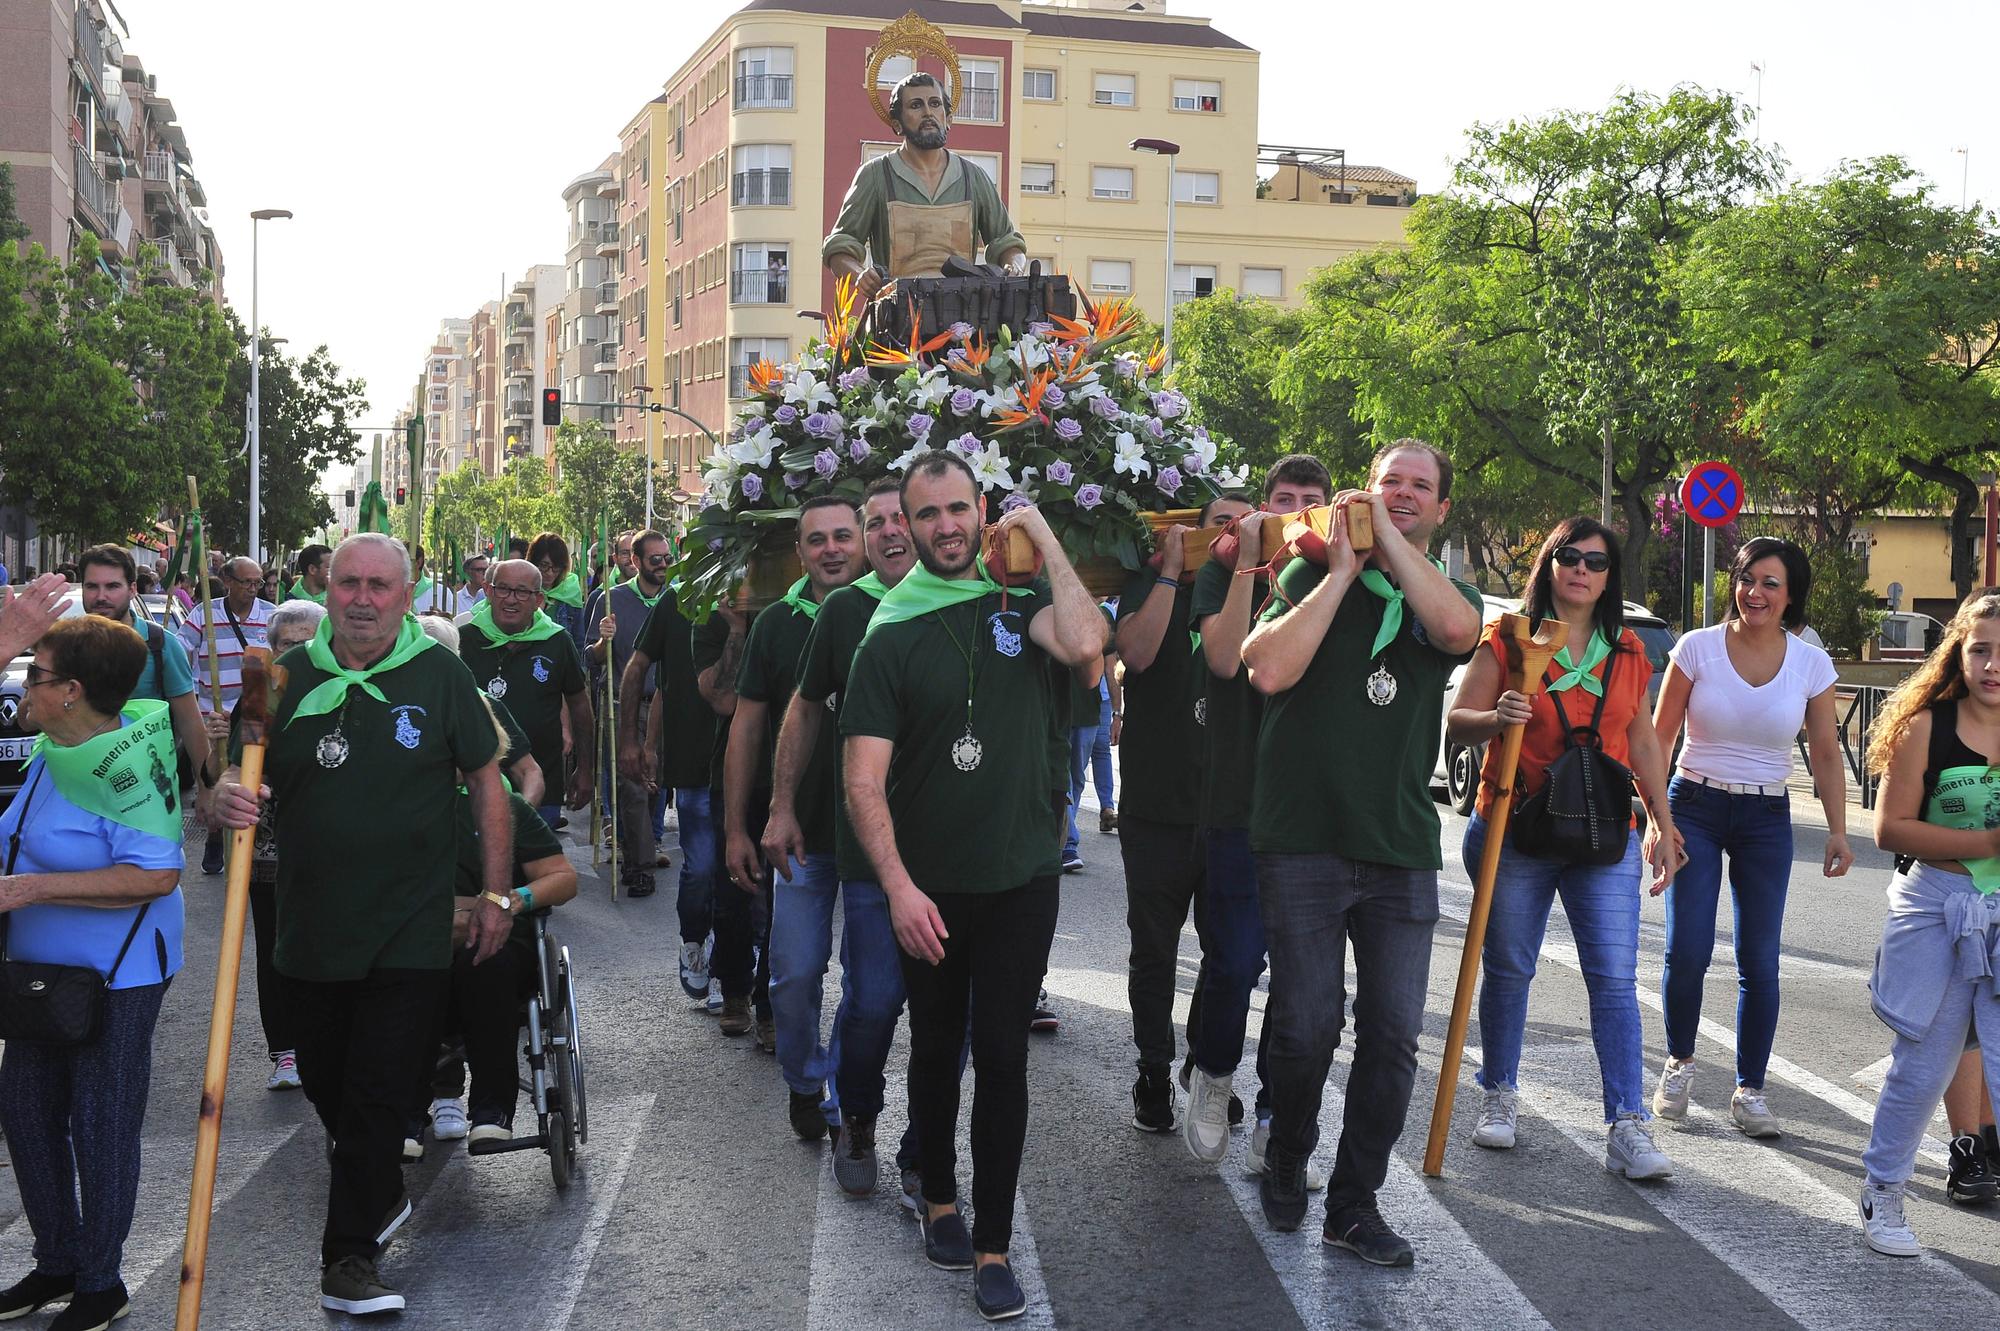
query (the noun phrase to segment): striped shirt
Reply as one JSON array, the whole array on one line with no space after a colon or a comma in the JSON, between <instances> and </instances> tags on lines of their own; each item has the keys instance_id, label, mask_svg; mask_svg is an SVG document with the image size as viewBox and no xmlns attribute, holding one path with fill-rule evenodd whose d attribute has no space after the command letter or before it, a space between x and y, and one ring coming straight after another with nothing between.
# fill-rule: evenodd
<instances>
[{"instance_id":1,"label":"striped shirt","mask_svg":"<svg viewBox=\"0 0 2000 1331\"><path fill-rule=\"evenodd\" d=\"M267 647L266 625L274 607L265 600L257 599L247 613L236 616L232 622L223 598L216 598L185 620L177 632L193 659L199 705L204 712L211 711L209 661L204 638L204 613L213 618L217 676L222 687L224 711L234 708L241 688L241 660L245 647Z\"/></svg>"}]
</instances>

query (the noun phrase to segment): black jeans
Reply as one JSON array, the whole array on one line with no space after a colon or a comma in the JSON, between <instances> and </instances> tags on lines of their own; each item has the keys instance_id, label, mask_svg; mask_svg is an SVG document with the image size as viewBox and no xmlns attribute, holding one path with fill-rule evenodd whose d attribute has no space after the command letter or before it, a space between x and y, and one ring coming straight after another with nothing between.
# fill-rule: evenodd
<instances>
[{"instance_id":1,"label":"black jeans","mask_svg":"<svg viewBox=\"0 0 2000 1331\"><path fill-rule=\"evenodd\" d=\"M770 869L766 870L762 894L751 894L729 881L725 845L720 834L721 818L717 816L718 837L714 884L714 946L710 962L711 973L725 999L749 995L758 1018L770 1018L768 941L770 914ZM751 798L747 831L753 842L760 840L768 815L768 792L754 792ZM714 798L720 803L719 791Z\"/></svg>"},{"instance_id":2,"label":"black jeans","mask_svg":"<svg viewBox=\"0 0 2000 1331\"><path fill-rule=\"evenodd\" d=\"M1028 1120L1027 1055L1029 1022L1046 967L1060 903L1057 876L1038 877L1020 888L990 893L942 893L932 896L948 933L943 961L934 966L903 953L901 960L908 997L910 1034L909 1081L910 1117L916 1132L925 1201L940 1204L956 1201L956 1130L969 1008L971 1050L975 1079L970 1141L973 1163L973 1247L983 1253L1005 1253L1011 1241L1013 1208Z\"/></svg>"},{"instance_id":3,"label":"black jeans","mask_svg":"<svg viewBox=\"0 0 2000 1331\"><path fill-rule=\"evenodd\" d=\"M465 1069L470 1068L469 1114L477 1120L484 1112L511 1124L519 1093L520 1077L517 1035L521 1028L520 1006L537 986L537 972L533 942L512 936L489 961L475 965L469 952L457 949L440 1006L434 1048L439 1057L425 1072L415 1122L421 1122L429 1099L456 1099L465 1089Z\"/></svg>"},{"instance_id":4,"label":"black jeans","mask_svg":"<svg viewBox=\"0 0 2000 1331\"><path fill-rule=\"evenodd\" d=\"M280 1052L296 1050L296 1037L287 1013L285 1000L286 982L276 969L273 959L277 931L274 883L253 881L248 889L255 951L255 979L260 1020L269 1057L274 1061Z\"/></svg>"},{"instance_id":5,"label":"black jeans","mask_svg":"<svg viewBox=\"0 0 2000 1331\"><path fill-rule=\"evenodd\" d=\"M141 1131L150 1085L153 1033L169 980L154 984L108 991L105 997L102 1030L87 1044L52 1046L16 1041L8 1043L0 1063L0 1119L26 1215L34 1235L35 1270L52 1276L74 1275L81 1292L107 1290L119 1283L122 1247L132 1224L141 1169Z\"/></svg>"},{"instance_id":6,"label":"black jeans","mask_svg":"<svg viewBox=\"0 0 2000 1331\"><path fill-rule=\"evenodd\" d=\"M1346 1088L1342 1130L1327 1194L1328 1214L1373 1195L1385 1181L1389 1154L1404 1127L1417 1064L1417 1045L1425 1008L1432 937L1439 916L1437 872L1350 860L1333 854L1258 853L1256 859L1260 907L1270 958L1270 990L1264 1037L1272 1106L1271 1148L1300 1159L1313 1153L1323 1090L1344 1024L1346 953L1352 940L1356 976L1354 1057Z\"/></svg>"},{"instance_id":7,"label":"black jeans","mask_svg":"<svg viewBox=\"0 0 2000 1331\"><path fill-rule=\"evenodd\" d=\"M1132 1013L1133 1035L1140 1067L1163 1067L1174 1062L1176 1047L1173 1014L1182 928L1203 892L1206 874L1205 834L1195 826L1150 821L1127 814L1120 816L1119 837L1126 878L1128 926L1131 942L1128 965L1128 995ZM1202 931L1203 916L1198 906L1195 913L1198 934Z\"/></svg>"},{"instance_id":8,"label":"black jeans","mask_svg":"<svg viewBox=\"0 0 2000 1331\"><path fill-rule=\"evenodd\" d=\"M435 1019L447 982L447 970L383 969L349 981L310 981L287 977L286 992L298 1039L297 1058L304 1090L333 1141L326 1221L322 1241L322 1261L329 1264L347 1256L375 1257L375 1237L403 1190L401 1155L411 1091L428 1072L435 1047Z\"/></svg>"}]
</instances>

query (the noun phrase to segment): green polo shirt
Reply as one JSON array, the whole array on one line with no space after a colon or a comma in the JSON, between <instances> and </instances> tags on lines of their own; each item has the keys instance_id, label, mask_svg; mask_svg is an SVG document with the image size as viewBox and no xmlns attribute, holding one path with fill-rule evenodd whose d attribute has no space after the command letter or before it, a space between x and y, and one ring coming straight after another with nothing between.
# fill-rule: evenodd
<instances>
[{"instance_id":1,"label":"green polo shirt","mask_svg":"<svg viewBox=\"0 0 2000 1331\"><path fill-rule=\"evenodd\" d=\"M1188 767L1202 752L1203 728L1199 721L1206 669L1190 639L1192 590L1184 585L1172 590L1158 584L1158 574L1144 568L1128 580L1119 603L1119 622L1128 622L1139 614L1151 595L1172 596L1173 610L1153 662L1145 670L1135 670L1127 660L1124 674L1119 804L1121 815L1167 824L1192 825L1199 820L1199 790Z\"/></svg>"},{"instance_id":2,"label":"green polo shirt","mask_svg":"<svg viewBox=\"0 0 2000 1331\"><path fill-rule=\"evenodd\" d=\"M1204 659L1199 665L1205 678L1206 697L1201 792L1201 822L1208 827L1241 829L1249 827L1256 770L1256 754L1264 704L1263 696L1250 686L1247 670L1240 667L1231 679L1221 679L1208 670ZM1213 560L1197 571L1189 614L1195 626L1222 610L1234 572ZM1257 577L1251 599L1253 626L1256 607L1267 598L1268 580Z\"/></svg>"},{"instance_id":3,"label":"green polo shirt","mask_svg":"<svg viewBox=\"0 0 2000 1331\"><path fill-rule=\"evenodd\" d=\"M1441 869L1440 820L1428 788L1438 754L1444 693L1451 670L1473 653L1447 654L1430 645L1419 620L1406 603L1402 630L1384 649L1379 662L1397 681L1395 696L1386 706L1370 702L1366 682L1378 663L1370 654L1387 603L1356 582L1348 588L1314 657L1295 687L1266 698L1258 745L1258 767L1267 777L1253 791L1251 846L1257 852L1335 854L1351 860L1433 871ZM1280 619L1326 577L1325 569L1295 557L1278 577L1278 593L1262 616L1266 623ZM1475 611L1483 605L1478 590L1454 579L1453 584Z\"/></svg>"},{"instance_id":4,"label":"green polo shirt","mask_svg":"<svg viewBox=\"0 0 2000 1331\"><path fill-rule=\"evenodd\" d=\"M803 654L817 621L782 600L767 607L756 619L750 631L736 686L739 698L766 704L768 723L752 800L753 807L769 808L777 736L799 679ZM795 809L809 854L832 854L835 850L834 814L836 737L831 726L823 726L805 765L795 797Z\"/></svg>"},{"instance_id":5,"label":"green polo shirt","mask_svg":"<svg viewBox=\"0 0 2000 1331\"><path fill-rule=\"evenodd\" d=\"M549 804L561 803L566 777L563 754L562 719L566 697L583 692L588 684L574 640L566 631L537 641L521 641L495 646L475 624L462 627L460 655L481 687L493 698L504 703L528 738L533 756L542 770ZM574 740L581 761L587 761L591 737L578 735Z\"/></svg>"},{"instance_id":6,"label":"green polo shirt","mask_svg":"<svg viewBox=\"0 0 2000 1331\"><path fill-rule=\"evenodd\" d=\"M708 703L700 696L692 651L692 626L669 594L654 605L634 647L655 663L655 698L664 709L659 759L661 784L670 789L700 789L708 784L711 761L719 730L726 731Z\"/></svg>"},{"instance_id":7,"label":"green polo shirt","mask_svg":"<svg viewBox=\"0 0 2000 1331\"><path fill-rule=\"evenodd\" d=\"M306 981L356 980L379 968L443 969L449 966L452 893L456 863L460 772L481 769L497 757L499 742L470 671L447 650L429 649L371 681L389 701L378 701L358 688L349 689L345 710L291 719L299 701L328 678L300 647L281 657L290 677L273 717L264 775L279 809L276 964L282 973ZM330 770L317 761L317 743L338 725L349 746L346 760Z\"/></svg>"},{"instance_id":8,"label":"green polo shirt","mask_svg":"<svg viewBox=\"0 0 2000 1331\"><path fill-rule=\"evenodd\" d=\"M800 658L797 693L804 702L825 705L832 715L822 724L822 738L832 750L830 783L836 870L841 881L874 879L874 869L853 831L844 796L844 766L838 726L853 658L879 600L858 585L836 589L824 599ZM805 784L803 778L798 796L801 823L804 819Z\"/></svg>"},{"instance_id":9,"label":"green polo shirt","mask_svg":"<svg viewBox=\"0 0 2000 1331\"><path fill-rule=\"evenodd\" d=\"M840 734L888 739L895 745L886 788L899 852L911 879L926 893L972 893L1011 890L1060 871L1060 840L1051 834L1047 751L1051 700L1047 655L1029 638L1029 624L1050 602L1045 594L1032 592L991 595L869 632L856 654L840 711ZM977 768L962 770L953 753L967 729L968 651L974 659L970 728L981 749Z\"/></svg>"},{"instance_id":10,"label":"green polo shirt","mask_svg":"<svg viewBox=\"0 0 2000 1331\"><path fill-rule=\"evenodd\" d=\"M694 628L691 636L692 670L695 677L720 664L729 636L729 623L719 614L711 614L709 618ZM715 798L715 815L719 827L723 818L724 773L728 739L733 720L733 716L715 716L714 741L710 751L709 784ZM736 672L741 676L740 660ZM749 649L746 634L745 653Z\"/></svg>"},{"instance_id":11,"label":"green polo shirt","mask_svg":"<svg viewBox=\"0 0 2000 1331\"><path fill-rule=\"evenodd\" d=\"M536 809L517 794L509 791L508 800L512 831L512 853L510 863L510 889L529 885L532 877L527 867L528 863L564 853L560 842ZM478 897L483 891L483 858L469 797L458 800L458 828L456 891L457 897ZM533 936L532 917L520 912L514 917L511 933L514 939L531 942Z\"/></svg>"}]
</instances>

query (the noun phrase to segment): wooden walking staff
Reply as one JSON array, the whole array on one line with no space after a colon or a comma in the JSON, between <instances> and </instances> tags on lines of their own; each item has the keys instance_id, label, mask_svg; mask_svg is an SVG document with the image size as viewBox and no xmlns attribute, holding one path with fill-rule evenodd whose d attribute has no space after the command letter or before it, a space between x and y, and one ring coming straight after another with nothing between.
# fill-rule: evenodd
<instances>
[{"instance_id":1,"label":"wooden walking staff","mask_svg":"<svg viewBox=\"0 0 2000 1331\"><path fill-rule=\"evenodd\" d=\"M594 808L609 807L611 884L613 900L619 898L621 850L619 838L619 805L615 757L617 681L608 668L616 654L607 647L606 694L604 730L606 752L614 755L608 790L593 793ZM610 611L611 573L614 567L607 513L600 517L600 539L604 547L600 588L605 613ZM592 768L593 786L603 773L603 765L599 763Z\"/></svg>"},{"instance_id":2,"label":"wooden walking staff","mask_svg":"<svg viewBox=\"0 0 2000 1331\"><path fill-rule=\"evenodd\" d=\"M199 1115L176 1325L177 1331L195 1331L199 1318L225 1096L256 827L233 830L211 1020ZM252 647L243 656L237 717L242 747L239 783L254 792L262 785L271 689L282 687L282 672L268 665L268 650Z\"/></svg>"},{"instance_id":3,"label":"wooden walking staff","mask_svg":"<svg viewBox=\"0 0 2000 1331\"><path fill-rule=\"evenodd\" d=\"M1510 725L1502 731L1497 790L1487 816L1487 830L1474 888L1423 1165L1426 1176L1441 1177L1446 1138L1450 1125L1471 1004L1477 980L1500 854L1506 841L1524 725ZM1497 636L1506 653L1507 671L1503 688L1532 697L1539 692L1551 657L1566 645L1568 626L1552 616L1544 619L1540 632L1532 632L1528 616L1507 613L1501 617Z\"/></svg>"}]
</instances>

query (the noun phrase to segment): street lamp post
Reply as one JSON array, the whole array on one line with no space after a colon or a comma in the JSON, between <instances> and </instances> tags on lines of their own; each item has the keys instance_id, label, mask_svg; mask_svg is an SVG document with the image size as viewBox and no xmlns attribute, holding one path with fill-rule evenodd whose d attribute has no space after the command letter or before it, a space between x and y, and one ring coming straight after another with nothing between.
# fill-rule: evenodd
<instances>
[{"instance_id":1,"label":"street lamp post","mask_svg":"<svg viewBox=\"0 0 2000 1331\"><path fill-rule=\"evenodd\" d=\"M248 554L261 564L261 407L259 373L261 330L258 309L258 223L264 220L289 219L294 215L287 209L259 209L250 213L253 225L252 303L252 334L250 351L249 454Z\"/></svg>"},{"instance_id":2,"label":"street lamp post","mask_svg":"<svg viewBox=\"0 0 2000 1331\"><path fill-rule=\"evenodd\" d=\"M1174 208L1176 188L1175 169L1180 146L1176 142L1157 138L1136 138L1129 143L1133 151L1152 152L1167 159L1167 204L1165 233L1166 267L1165 311L1163 322L1163 351L1165 364L1169 369L1172 364L1172 341L1175 296L1173 284L1174 268Z\"/></svg>"},{"instance_id":3,"label":"street lamp post","mask_svg":"<svg viewBox=\"0 0 2000 1331\"><path fill-rule=\"evenodd\" d=\"M632 387L631 392L640 398L640 408L642 412L642 436L645 455L645 528L652 529L654 517L654 463L652 443L652 413L647 406L647 399L653 391L650 385L639 384Z\"/></svg>"}]
</instances>

